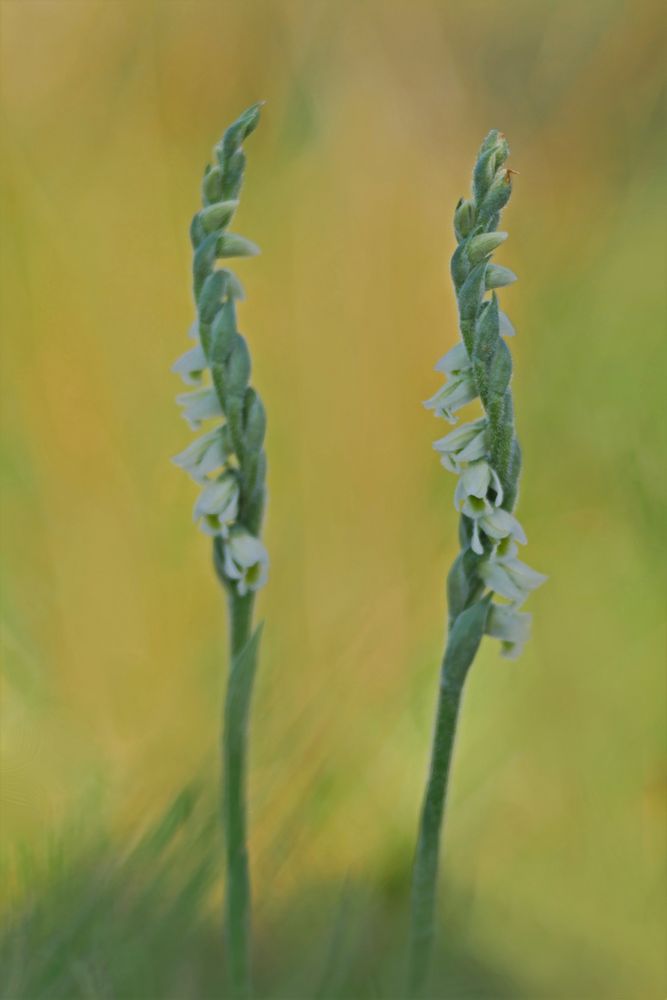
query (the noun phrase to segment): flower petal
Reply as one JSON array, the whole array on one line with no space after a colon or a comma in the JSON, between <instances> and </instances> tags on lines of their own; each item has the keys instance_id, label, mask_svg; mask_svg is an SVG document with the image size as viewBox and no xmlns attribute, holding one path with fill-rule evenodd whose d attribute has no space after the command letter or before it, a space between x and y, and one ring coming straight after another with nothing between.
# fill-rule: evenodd
<instances>
[{"instance_id":1,"label":"flower petal","mask_svg":"<svg viewBox=\"0 0 667 1000\"><path fill-rule=\"evenodd\" d=\"M179 375L186 384L194 385L200 383L207 366L207 360L201 345L197 345L183 354L172 366L172 372Z\"/></svg>"},{"instance_id":2,"label":"flower petal","mask_svg":"<svg viewBox=\"0 0 667 1000\"><path fill-rule=\"evenodd\" d=\"M491 469L487 462L481 460L468 465L462 474L461 479L466 495L481 498L485 498L487 494L491 480Z\"/></svg>"},{"instance_id":3,"label":"flower petal","mask_svg":"<svg viewBox=\"0 0 667 1000\"><path fill-rule=\"evenodd\" d=\"M489 589L513 602L517 607L524 602L527 595L513 580L509 575L505 566L491 557L479 566L479 575Z\"/></svg>"},{"instance_id":4,"label":"flower petal","mask_svg":"<svg viewBox=\"0 0 667 1000\"><path fill-rule=\"evenodd\" d=\"M217 394L213 386L181 394L176 397L176 402L184 408L183 416L193 429L197 429L204 419L223 415Z\"/></svg>"},{"instance_id":5,"label":"flower petal","mask_svg":"<svg viewBox=\"0 0 667 1000\"><path fill-rule=\"evenodd\" d=\"M443 374L451 374L469 369L471 365L470 359L465 346L462 342L459 342L442 357L438 361L435 366L435 370Z\"/></svg>"}]
</instances>

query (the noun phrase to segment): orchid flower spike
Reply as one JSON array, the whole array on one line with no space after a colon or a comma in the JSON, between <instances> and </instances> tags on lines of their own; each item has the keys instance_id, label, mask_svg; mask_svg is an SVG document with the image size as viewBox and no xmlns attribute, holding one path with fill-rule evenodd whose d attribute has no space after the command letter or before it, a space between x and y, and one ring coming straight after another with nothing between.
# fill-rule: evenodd
<instances>
[{"instance_id":1,"label":"orchid flower spike","mask_svg":"<svg viewBox=\"0 0 667 1000\"><path fill-rule=\"evenodd\" d=\"M498 598L517 603L546 578L515 559L516 542L526 545L526 534L513 513L518 491L521 455L514 428L511 388L512 360L505 338L514 336L514 328L505 313L500 310L496 290L513 283L517 276L507 268L493 263L492 254L505 244L508 234L498 230L500 212L511 196L512 175L505 165L510 150L503 134L493 130L483 142L473 174L473 197L456 205L454 224L457 246L452 258L451 272L458 303L461 339L438 362L435 369L446 377L445 383L424 405L438 416L455 423L458 409L478 398L484 411L480 417L460 426L434 443L444 467L459 477L454 493L454 505L461 515L462 551L451 572L449 586L451 623L487 586Z\"/></svg>"},{"instance_id":2,"label":"orchid flower spike","mask_svg":"<svg viewBox=\"0 0 667 1000\"><path fill-rule=\"evenodd\" d=\"M449 631L441 672L431 764L425 792L413 873L411 934L407 996L424 996L430 955L434 941L436 884L440 835L457 718L465 679L485 634L500 640L503 656L518 656L528 638L531 616L516 610L546 578L517 558L517 544L526 545L526 535L514 513L522 457L515 433L511 390L512 360L507 341L516 331L499 306L497 292L518 280L512 271L491 261L493 253L505 244L508 233L499 230L500 214L512 193L512 173L505 165L510 151L505 135L493 129L482 143L473 172L472 197L457 204L453 221L457 245L451 260L451 273L458 305L460 340L437 362L436 369L446 381L424 405L436 415L455 425L459 409L479 399L483 413L437 440L434 445L444 467L459 476L453 500L460 517L460 551L448 576Z\"/></svg>"},{"instance_id":3,"label":"orchid flower spike","mask_svg":"<svg viewBox=\"0 0 667 1000\"><path fill-rule=\"evenodd\" d=\"M174 363L172 370L194 389L176 397L191 428L198 429L206 422L214 421L215 425L172 459L204 488L195 504L194 515L202 530L214 538L215 564L223 583L241 595L260 588L266 580L268 557L259 536L265 501L266 461L263 446L266 420L263 406L257 392L250 386L251 364L247 343L237 330L236 305L244 293L236 276L227 268L218 267L218 261L231 257L251 256L259 252L254 243L227 230L238 207L245 161L241 142L255 130L261 106L255 104L229 128L215 150L215 165L206 168L202 184L202 208L193 216L190 232L194 253L193 286L197 317L188 334L195 344ZM250 544L250 538L262 571L238 570L239 562L231 551L232 546L245 552Z\"/></svg>"}]
</instances>

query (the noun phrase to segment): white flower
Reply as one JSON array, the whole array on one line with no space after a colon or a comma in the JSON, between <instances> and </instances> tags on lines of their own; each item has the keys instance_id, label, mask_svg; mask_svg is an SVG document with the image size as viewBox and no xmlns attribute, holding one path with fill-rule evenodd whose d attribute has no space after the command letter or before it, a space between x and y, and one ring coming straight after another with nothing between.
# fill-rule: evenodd
<instances>
[{"instance_id":1,"label":"white flower","mask_svg":"<svg viewBox=\"0 0 667 1000\"><path fill-rule=\"evenodd\" d=\"M240 596L244 596L248 591L255 591L259 589L265 584L268 574L268 555L265 548L260 540L250 534L244 529L239 527L232 532L225 544L224 551L224 569L228 578L236 582L237 590Z\"/></svg>"},{"instance_id":2,"label":"white flower","mask_svg":"<svg viewBox=\"0 0 667 1000\"><path fill-rule=\"evenodd\" d=\"M531 568L517 558L515 546L509 545L509 551L505 554L492 553L479 567L479 575L486 585L496 593L512 602L513 606L518 608L527 598L530 592L546 581L547 577Z\"/></svg>"},{"instance_id":3,"label":"white flower","mask_svg":"<svg viewBox=\"0 0 667 1000\"><path fill-rule=\"evenodd\" d=\"M183 407L183 416L193 429L198 429L204 419L223 415L217 393L212 386L181 394L176 397L176 402Z\"/></svg>"},{"instance_id":4,"label":"white flower","mask_svg":"<svg viewBox=\"0 0 667 1000\"><path fill-rule=\"evenodd\" d=\"M462 463L471 462L484 457L486 450L486 418L481 418L476 421L464 424L454 430L434 443L433 447L441 456L441 464L450 471L459 472Z\"/></svg>"},{"instance_id":5,"label":"white flower","mask_svg":"<svg viewBox=\"0 0 667 1000\"><path fill-rule=\"evenodd\" d=\"M235 521L238 515L239 487L236 477L233 473L227 472L218 480L207 484L195 504L193 515L195 521L199 521L201 528L206 534L227 536L231 524Z\"/></svg>"},{"instance_id":6,"label":"white flower","mask_svg":"<svg viewBox=\"0 0 667 1000\"><path fill-rule=\"evenodd\" d=\"M498 476L494 469L483 458L470 464L463 470L455 491L454 502L456 509L465 513L471 517L478 517L492 509L491 504L483 505L474 504L474 500L486 500L491 486L495 492L494 505L499 506L503 499L503 490ZM468 511L466 508L466 503L469 498L473 501Z\"/></svg>"},{"instance_id":7,"label":"white flower","mask_svg":"<svg viewBox=\"0 0 667 1000\"><path fill-rule=\"evenodd\" d=\"M471 363L465 345L461 342L459 342L437 362L434 370L447 375L462 372L471 367Z\"/></svg>"},{"instance_id":8,"label":"white flower","mask_svg":"<svg viewBox=\"0 0 667 1000\"><path fill-rule=\"evenodd\" d=\"M178 359L172 367L171 371L181 376L181 377L186 384L195 385L199 384L207 367L207 360L203 349L199 343L196 346L189 350Z\"/></svg>"},{"instance_id":9,"label":"white flower","mask_svg":"<svg viewBox=\"0 0 667 1000\"><path fill-rule=\"evenodd\" d=\"M515 539L522 544L526 544L527 540L524 530L518 520L510 513L499 507L493 507L487 502L488 508L480 513L473 523L473 535L471 543L472 550L481 556L484 550L480 538L480 531L484 532L489 538L504 545L506 550L513 544L513 553L516 553L516 547L513 543ZM463 513L467 513L466 504L464 504Z\"/></svg>"},{"instance_id":10,"label":"white flower","mask_svg":"<svg viewBox=\"0 0 667 1000\"><path fill-rule=\"evenodd\" d=\"M500 639L502 643L502 655L512 659L519 656L529 636L532 618L530 614L517 611L510 607L491 603L486 624L486 632L489 636Z\"/></svg>"},{"instance_id":11,"label":"white flower","mask_svg":"<svg viewBox=\"0 0 667 1000\"><path fill-rule=\"evenodd\" d=\"M198 482L206 482L209 474L225 465L227 457L224 441L223 427L219 427L197 438L180 453L172 458L173 462L189 474Z\"/></svg>"},{"instance_id":12,"label":"white flower","mask_svg":"<svg viewBox=\"0 0 667 1000\"><path fill-rule=\"evenodd\" d=\"M483 552L479 538L479 531L478 522L482 517L491 513L493 508L489 500L485 497L480 498L472 495L466 497L460 509L463 514L473 520L473 537L472 546L474 551L480 553Z\"/></svg>"},{"instance_id":13,"label":"white flower","mask_svg":"<svg viewBox=\"0 0 667 1000\"><path fill-rule=\"evenodd\" d=\"M424 403L425 407L434 411L437 416L442 416L451 423L455 423L456 419L453 415L459 408L476 398L477 394L470 369L465 369L452 375L449 381L432 397Z\"/></svg>"}]
</instances>

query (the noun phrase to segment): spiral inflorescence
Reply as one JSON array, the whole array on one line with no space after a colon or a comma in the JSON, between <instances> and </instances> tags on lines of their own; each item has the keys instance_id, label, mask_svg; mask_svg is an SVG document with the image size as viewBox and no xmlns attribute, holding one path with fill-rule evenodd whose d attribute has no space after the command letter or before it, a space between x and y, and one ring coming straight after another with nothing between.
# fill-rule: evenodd
<instances>
[{"instance_id":1,"label":"spiral inflorescence","mask_svg":"<svg viewBox=\"0 0 667 1000\"><path fill-rule=\"evenodd\" d=\"M269 558L259 536L265 501L266 458L263 446L266 426L265 410L257 391L250 385L251 361L247 342L237 329L237 302L244 297L239 279L228 269L217 266L220 259L255 255L260 252L252 242L227 230L237 207L246 162L242 144L257 126L261 109L259 103L246 110L227 130L214 151L214 165L207 166L202 183L202 207L193 217L190 233L193 249L193 288L197 317L190 334L195 345L176 362L173 370L195 389L176 397L188 422L196 430L207 420L216 424L173 459L204 487L195 504L194 515L203 530L214 537L215 566L224 583L241 596L262 586L266 579Z\"/></svg>"},{"instance_id":2,"label":"spiral inflorescence","mask_svg":"<svg viewBox=\"0 0 667 1000\"><path fill-rule=\"evenodd\" d=\"M504 135L493 129L482 143L473 173L472 198L458 201L454 218L457 247L451 259L451 272L458 303L461 341L438 362L435 368L447 376L447 382L425 405L453 424L457 409L479 398L485 415L459 427L434 443L444 466L459 475L454 504L461 514L460 533L461 551L450 572L448 582L450 626L486 592L505 600L490 602L485 625L486 633L501 639L505 655L518 655L527 637L531 616L517 610L529 594L546 579L517 558L517 543L526 544L525 532L512 512L517 498L522 456L515 431L511 390L512 358L505 339L515 333L510 322L499 306L496 290L517 280L512 271L491 262L492 253L507 239L507 233L497 230L500 214L512 194L512 171L505 166L510 151Z\"/></svg>"}]
</instances>

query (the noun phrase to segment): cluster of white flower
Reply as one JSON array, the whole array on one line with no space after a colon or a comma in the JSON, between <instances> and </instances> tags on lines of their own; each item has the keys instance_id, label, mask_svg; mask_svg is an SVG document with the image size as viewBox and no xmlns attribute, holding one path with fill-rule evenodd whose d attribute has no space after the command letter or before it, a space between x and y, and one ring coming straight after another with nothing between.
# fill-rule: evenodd
<instances>
[{"instance_id":1,"label":"cluster of white flower","mask_svg":"<svg viewBox=\"0 0 667 1000\"><path fill-rule=\"evenodd\" d=\"M262 587L266 581L268 572L268 555L261 541L236 522L239 510L240 491L238 470L233 464L233 450L227 425L223 424L203 434L172 459L174 463L183 469L203 488L194 506L193 517L205 534L222 537L224 548L224 569L230 580L234 581L240 596ZM197 339L197 345L176 361L172 370L181 376L186 384L198 386L193 390L179 395L176 400L183 408L183 416L193 429L199 429L205 420L224 416L215 387L202 384L208 366L204 352L199 342L195 324L190 334Z\"/></svg>"},{"instance_id":2,"label":"cluster of white flower","mask_svg":"<svg viewBox=\"0 0 667 1000\"><path fill-rule=\"evenodd\" d=\"M491 603L486 629L488 634L501 640L504 655L514 657L519 655L529 634L531 615L517 611L532 591L543 583L547 577L528 566L518 558L517 543L526 544L526 535L517 518L509 511L503 508L504 492L499 476L490 463L489 422L485 415L471 422L463 424L434 443L434 447L441 457L442 466L459 475L454 497L454 506L471 522L470 547L477 556L481 557L477 572L484 584L498 596L507 600L508 604ZM454 346L435 366L435 370L446 376L446 383L424 405L453 424L457 423L456 411L479 396L472 363L463 342ZM510 336L514 332L509 320L500 312L500 335Z\"/></svg>"}]
</instances>

